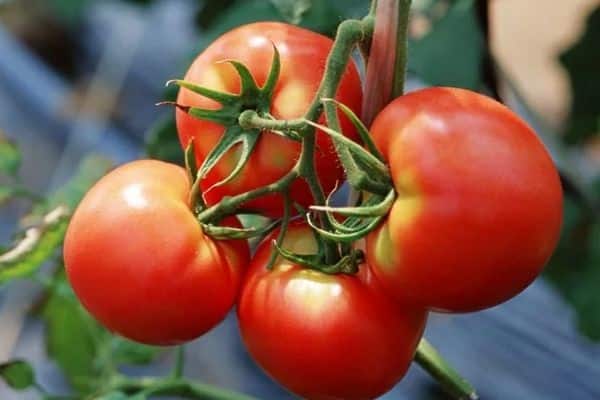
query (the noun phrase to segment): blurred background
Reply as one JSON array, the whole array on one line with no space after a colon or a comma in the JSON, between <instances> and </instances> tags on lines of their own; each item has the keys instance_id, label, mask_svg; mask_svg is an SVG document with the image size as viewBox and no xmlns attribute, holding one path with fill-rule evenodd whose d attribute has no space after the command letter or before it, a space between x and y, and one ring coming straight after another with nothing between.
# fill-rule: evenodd
<instances>
[{"instance_id":1,"label":"blurred background","mask_svg":"<svg viewBox=\"0 0 600 400\"><path fill-rule=\"evenodd\" d=\"M446 85L470 88L500 98L533 124L560 167L566 192L564 231L559 248L542 278L511 302L482 313L463 316L433 316L426 335L479 390L483 399L600 399L600 268L600 32L600 2L596 0L452 0L413 0L409 53L409 89L425 85ZM49 197L48 204L75 203L87 187L111 166L142 156L181 161L171 109L154 106L157 101L172 98L176 93L163 87L166 80L182 76L193 57L217 36L237 25L260 20L288 20L331 36L341 19L365 16L370 2L363 0L299 0L308 5L302 13L292 13L289 0L0 0L0 252L43 214L43 206L30 207L36 195ZM86 393L97 373L101 348L86 332L90 325L99 330L74 301L59 272L60 233L33 256L17 265L0 265L0 363L13 358L25 359L35 368L38 382L54 393ZM186 375L267 399L293 398L267 379L247 356L239 338L233 317L188 347ZM110 347L126 372L133 374L161 374L168 370L173 354L109 337ZM407 378L384 399L444 399L433 382L415 366ZM34 391L14 392L0 381L0 399L38 399ZM20 280L41 268L41 278Z\"/></svg>"}]
</instances>

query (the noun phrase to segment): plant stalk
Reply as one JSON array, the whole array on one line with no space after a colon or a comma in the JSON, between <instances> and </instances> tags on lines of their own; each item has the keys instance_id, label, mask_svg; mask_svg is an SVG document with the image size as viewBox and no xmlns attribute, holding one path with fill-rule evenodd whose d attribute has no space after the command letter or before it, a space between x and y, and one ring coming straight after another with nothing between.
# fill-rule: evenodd
<instances>
[{"instance_id":1,"label":"plant stalk","mask_svg":"<svg viewBox=\"0 0 600 400\"><path fill-rule=\"evenodd\" d=\"M183 375L183 371L185 364L185 345L181 345L176 348L175 359L175 363L172 374L173 378L181 378Z\"/></svg>"},{"instance_id":2,"label":"plant stalk","mask_svg":"<svg viewBox=\"0 0 600 400\"><path fill-rule=\"evenodd\" d=\"M399 0L397 33L395 58L394 77L392 87L392 99L402 95L404 91L407 63L408 39L408 28L411 0Z\"/></svg>"},{"instance_id":3,"label":"plant stalk","mask_svg":"<svg viewBox=\"0 0 600 400\"><path fill-rule=\"evenodd\" d=\"M257 400L254 398L240 393L201 383L197 383L178 378L168 378L164 379L156 378L149 378L131 379L120 377L102 393L109 393L113 391L120 391L129 394L137 394L143 396L178 396L192 399L213 400Z\"/></svg>"},{"instance_id":4,"label":"plant stalk","mask_svg":"<svg viewBox=\"0 0 600 400\"><path fill-rule=\"evenodd\" d=\"M438 381L444 391L455 400L477 400L479 398L473 386L458 373L439 353L424 337L419 344L415 356L415 361L428 373Z\"/></svg>"}]
</instances>

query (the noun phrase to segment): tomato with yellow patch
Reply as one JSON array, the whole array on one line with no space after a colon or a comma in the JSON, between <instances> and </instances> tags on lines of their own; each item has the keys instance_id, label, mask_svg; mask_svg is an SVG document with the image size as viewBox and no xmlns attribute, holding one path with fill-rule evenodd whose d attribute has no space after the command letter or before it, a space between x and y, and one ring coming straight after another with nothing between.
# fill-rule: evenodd
<instances>
[{"instance_id":1,"label":"tomato with yellow patch","mask_svg":"<svg viewBox=\"0 0 600 400\"><path fill-rule=\"evenodd\" d=\"M408 307L398 312L398 306L381 291L367 265L361 265L358 275L330 275L307 269L278 258L272 270L265 269L271 250L275 232L259 246L253 259L243 286L238 307L239 327L247 349L258 364L281 385L304 398L315 399L360 399L375 398L389 390L404 376L412 360L426 321L426 310ZM283 244L284 248L300 254L313 254L317 249L315 236L309 227L301 222L290 226Z\"/></svg>"},{"instance_id":2,"label":"tomato with yellow patch","mask_svg":"<svg viewBox=\"0 0 600 400\"><path fill-rule=\"evenodd\" d=\"M196 58L185 75L185 80L215 90L235 94L240 93L240 79L232 65L219 61L236 60L246 65L259 86L264 85L272 63L274 45L280 54L281 68L279 78L274 91L269 114L278 119L290 119L302 117L309 107L316 93L325 69L326 59L333 43L330 38L293 25L275 22L260 22L239 27L218 38ZM235 148L229 151L200 183L208 204L215 204L222 198L251 190L272 183L290 171L300 154L300 143L264 130L246 165L236 178L221 186L212 186L227 177L234 168L239 157L239 150ZM197 119L182 111L176 110L177 127L181 144L185 148L193 140L198 166L202 163L222 136L225 129L222 125L209 121ZM338 181L343 179L343 172L330 139L326 134L319 132L316 139L317 148L315 156L316 170L325 191L330 192ZM350 107L355 113L359 114L362 100L361 84L354 62L350 61L342 78L335 98ZM270 194L245 204L244 208L261 211L271 216L280 216L283 211L283 200L280 194ZM181 105L209 109L218 109L220 104L186 89L180 89L177 101ZM299 179L291 186L291 199L306 207L314 203L306 183ZM343 132L355 140L356 136L354 128L348 119L340 115Z\"/></svg>"},{"instance_id":3,"label":"tomato with yellow patch","mask_svg":"<svg viewBox=\"0 0 600 400\"><path fill-rule=\"evenodd\" d=\"M532 129L508 108L485 96L463 89L435 87L410 93L393 101L376 118L371 129L373 139L389 165L397 197L385 222L367 237L367 259L382 284L393 297L445 312L470 312L496 305L518 294L536 278L551 255L559 237L562 218L562 192L558 174L548 153Z\"/></svg>"},{"instance_id":4,"label":"tomato with yellow patch","mask_svg":"<svg viewBox=\"0 0 600 400\"><path fill-rule=\"evenodd\" d=\"M142 160L126 164L114 170L104 177L86 194L73 215L65 237L64 254L67 276L77 296L88 311L108 329L135 341L157 345L174 345L194 339L212 328L225 317L237 298L243 272L249 261L249 249L246 241L236 240L216 241L204 234L190 207L190 182L184 169L176 165L152 160ZM228 225L239 227L237 220L232 217L227 220Z\"/></svg>"}]
</instances>

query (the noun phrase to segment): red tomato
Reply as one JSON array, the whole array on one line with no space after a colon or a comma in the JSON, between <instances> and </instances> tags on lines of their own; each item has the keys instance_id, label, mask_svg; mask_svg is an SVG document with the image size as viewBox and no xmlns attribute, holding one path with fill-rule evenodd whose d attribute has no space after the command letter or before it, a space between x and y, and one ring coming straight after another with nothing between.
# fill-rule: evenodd
<instances>
[{"instance_id":1,"label":"red tomato","mask_svg":"<svg viewBox=\"0 0 600 400\"><path fill-rule=\"evenodd\" d=\"M386 221L367 237L367 258L375 273L387 290L396 298L413 301L436 310L451 312L468 312L494 306L516 295L531 283L541 271L557 244L562 220L562 193L558 174L548 153L531 128L506 107L487 97L467 90L437 87L417 91L396 99L378 115L371 128L374 141L387 160L398 196Z\"/></svg>"},{"instance_id":2,"label":"red tomato","mask_svg":"<svg viewBox=\"0 0 600 400\"><path fill-rule=\"evenodd\" d=\"M65 240L64 253L67 274L75 292L85 308L107 328L135 341L158 345L171 345L191 340L206 332L222 320L237 298L242 273L249 261L249 250L246 241L216 241L205 235L190 209L189 200L190 183L184 170L178 166L158 161L142 160L123 165L102 178L86 195L77 209L69 225ZM239 226L236 220L233 225Z\"/></svg>"},{"instance_id":3,"label":"red tomato","mask_svg":"<svg viewBox=\"0 0 600 400\"><path fill-rule=\"evenodd\" d=\"M332 46L332 40L319 34L288 24L272 22L261 22L243 26L226 33L215 41L195 59L185 76L185 80L217 90L237 94L240 90L240 80L231 64L216 62L228 59L234 59L242 62L249 68L259 86L263 85L269 72L273 56L273 44L277 47L281 58L281 71L278 83L275 89L270 112L275 118L288 119L302 117L307 110L316 92L323 74L327 56ZM242 193L273 182L280 178L292 168L300 154L300 143L267 132L263 132L246 166L233 181L204 193L208 204L214 204L224 196ZM222 136L224 127L215 123L196 119L177 109L177 126L181 143L184 149L193 137L198 165L200 165ZM343 179L343 170L338 161L331 140L324 134L317 134L316 166L318 175L327 194L334 188L336 181ZM360 80L354 63L350 62L341 82L336 98L359 114L362 96ZM233 169L239 156L236 151L229 151L201 183L204 191L228 176ZM282 215L282 199L280 195L273 194L247 203L246 207L262 211L272 216ZM220 107L217 103L185 89L181 89L177 100L179 104L208 109L216 109ZM292 185L292 198L306 207L313 204L311 195L306 184L299 180ZM345 117L341 117L343 131L354 139L355 131L351 123Z\"/></svg>"},{"instance_id":4,"label":"red tomato","mask_svg":"<svg viewBox=\"0 0 600 400\"><path fill-rule=\"evenodd\" d=\"M305 398L314 399L372 399L388 391L405 375L423 331L426 319L426 311L410 308L402 309L380 291L367 266L361 266L359 275L328 275L312 270L305 269L279 258L271 272L265 268L276 232L260 245L251 263L242 291L238 307L239 324L242 337L251 355L266 372L286 388ZM316 240L307 225L291 225L282 247L300 253L313 253L316 249Z\"/></svg>"}]
</instances>

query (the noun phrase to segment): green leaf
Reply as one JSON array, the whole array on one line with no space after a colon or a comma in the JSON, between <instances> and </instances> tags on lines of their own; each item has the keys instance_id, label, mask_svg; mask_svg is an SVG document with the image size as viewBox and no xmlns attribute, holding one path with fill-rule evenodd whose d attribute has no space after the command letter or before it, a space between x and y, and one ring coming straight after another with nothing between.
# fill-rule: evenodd
<instances>
[{"instance_id":1,"label":"green leaf","mask_svg":"<svg viewBox=\"0 0 600 400\"><path fill-rule=\"evenodd\" d=\"M435 23L430 32L418 41L409 43L408 69L432 85L442 85L460 87L476 90L480 88L482 79L481 72L481 65L484 52L484 43L483 34L477 20L474 0L456 0L445 16Z\"/></svg>"},{"instance_id":2,"label":"green leaf","mask_svg":"<svg viewBox=\"0 0 600 400\"><path fill-rule=\"evenodd\" d=\"M308 29L332 36L340 21L347 18L360 18L366 14L370 3L364 0L273 0L269 1L259 0L222 0L206 2L197 19L200 26L208 36L203 42L203 46L213 41L217 35L243 24L259 21L276 21L289 22L290 18L294 20L294 15L299 16L295 23Z\"/></svg>"},{"instance_id":3,"label":"green leaf","mask_svg":"<svg viewBox=\"0 0 600 400\"><path fill-rule=\"evenodd\" d=\"M167 85L171 85L174 84L178 86L189 90L202 96L210 99L222 104L233 104L237 102L239 97L238 95L231 94L226 92L222 92L198 85L192 82L181 80L174 79L167 82Z\"/></svg>"},{"instance_id":4,"label":"green leaf","mask_svg":"<svg viewBox=\"0 0 600 400\"><path fill-rule=\"evenodd\" d=\"M100 351L100 344L105 333L81 307L71 293L63 271L58 274L53 285L53 289L42 311L42 317L46 324L46 347L49 356L56 361L74 388L78 391L84 393L90 392L95 388L98 375L98 358Z\"/></svg>"},{"instance_id":5,"label":"green leaf","mask_svg":"<svg viewBox=\"0 0 600 400\"><path fill-rule=\"evenodd\" d=\"M20 239L11 249L0 254L0 283L17 278L22 278L30 275L38 269L46 260L52 256L63 240L67 225L68 215L64 208L59 207L46 215L42 223L34 227L28 229Z\"/></svg>"},{"instance_id":6,"label":"green leaf","mask_svg":"<svg viewBox=\"0 0 600 400\"><path fill-rule=\"evenodd\" d=\"M20 360L14 360L9 362L0 364L0 376L9 387L16 390L24 390L29 388L35 384L35 377L33 369L27 362Z\"/></svg>"},{"instance_id":7,"label":"green leaf","mask_svg":"<svg viewBox=\"0 0 600 400\"><path fill-rule=\"evenodd\" d=\"M198 51L204 48L222 34L238 26L254 22L265 21L276 21L287 22L284 17L271 1L259 0L237 0L232 3L230 7L221 10L218 14L208 26L208 29L204 30ZM312 2L312 7L303 13L299 25L308 29L331 36L335 33L337 26L346 14L346 10L355 10L356 8L345 7L342 0L332 1L319 0ZM357 3L357 0L353 0L351 3ZM362 5L366 3L361 0Z\"/></svg>"},{"instance_id":8,"label":"green leaf","mask_svg":"<svg viewBox=\"0 0 600 400\"><path fill-rule=\"evenodd\" d=\"M73 177L62 186L48 196L47 201L43 204L34 207L31 213L25 217L23 222L27 225L35 223L39 218L50 210L60 205L65 205L70 211L74 210L89 188L113 167L113 163L105 157L98 155L90 155L82 161Z\"/></svg>"},{"instance_id":9,"label":"green leaf","mask_svg":"<svg viewBox=\"0 0 600 400\"><path fill-rule=\"evenodd\" d=\"M311 8L312 4L312 0L271 0L271 2L277 9L286 22L294 24L298 24L301 20L303 15Z\"/></svg>"},{"instance_id":10,"label":"green leaf","mask_svg":"<svg viewBox=\"0 0 600 400\"><path fill-rule=\"evenodd\" d=\"M77 174L63 186L51 195L46 203L35 206L30 214L24 218L24 224L31 225L10 249L0 255L0 283L13 279L29 276L39 268L46 260L50 258L61 245L63 241L67 226L69 213L73 210L85 193L101 176L105 174L111 165L106 159L95 156L90 156L83 161Z\"/></svg>"},{"instance_id":11,"label":"green leaf","mask_svg":"<svg viewBox=\"0 0 600 400\"><path fill-rule=\"evenodd\" d=\"M234 146L239 145L240 149L239 155L235 166L228 176L221 181L217 182L213 187L222 185L234 179L241 171L247 162L253 149L256 144L261 133L256 129L249 131L244 131L238 126L235 125L227 128L220 140L206 157L198 171L198 177L201 179L205 177L208 172L212 169L225 154L232 150Z\"/></svg>"},{"instance_id":12,"label":"green leaf","mask_svg":"<svg viewBox=\"0 0 600 400\"><path fill-rule=\"evenodd\" d=\"M600 69L600 60L598 48L600 41L600 6L588 16L585 32L577 42L560 56L560 60L567 71L569 76L573 98L567 126L566 133L563 138L566 143L571 144L581 143L593 136L600 134L600 80L598 76Z\"/></svg>"},{"instance_id":13,"label":"green leaf","mask_svg":"<svg viewBox=\"0 0 600 400\"><path fill-rule=\"evenodd\" d=\"M307 218L308 223L318 234L324 238L335 242L351 244L359 240L375 229L380 223L383 218L384 217L380 216L367 219L364 225L350 232L331 232L321 228L315 224L311 217Z\"/></svg>"},{"instance_id":14,"label":"green leaf","mask_svg":"<svg viewBox=\"0 0 600 400\"><path fill-rule=\"evenodd\" d=\"M363 17L368 13L370 5L370 1L360 0L329 0L328 2L336 15L341 16L342 19L355 18L359 19ZM317 1L318 4L322 1ZM317 7L314 4L313 7Z\"/></svg>"},{"instance_id":15,"label":"green leaf","mask_svg":"<svg viewBox=\"0 0 600 400\"><path fill-rule=\"evenodd\" d=\"M594 340L600 340L600 293L597 288L600 281L600 221L597 215L590 215L590 210L570 197L565 197L563 228L559 244L545 271L545 275L556 287L563 296L576 309L578 325L582 333ZM600 198L600 180L596 180L595 192L596 198Z\"/></svg>"},{"instance_id":16,"label":"green leaf","mask_svg":"<svg viewBox=\"0 0 600 400\"><path fill-rule=\"evenodd\" d=\"M39 196L36 194L30 191L25 187L17 183L8 185L4 184L0 184L0 205L4 204L10 199L19 197L20 198L28 199L34 203L43 201L43 197Z\"/></svg>"},{"instance_id":17,"label":"green leaf","mask_svg":"<svg viewBox=\"0 0 600 400\"><path fill-rule=\"evenodd\" d=\"M5 135L0 131L0 173L12 176L16 176L18 172L21 162L21 154L16 144L5 137Z\"/></svg>"},{"instance_id":18,"label":"green leaf","mask_svg":"<svg viewBox=\"0 0 600 400\"><path fill-rule=\"evenodd\" d=\"M1 187L0 185L0 204L1 206L3 204L16 194L14 188L2 185Z\"/></svg>"},{"instance_id":19,"label":"green leaf","mask_svg":"<svg viewBox=\"0 0 600 400\"><path fill-rule=\"evenodd\" d=\"M106 383L105 379L110 377L110 372L121 365L140 365L152 362L161 351L160 348L139 344L111 334L92 318L79 303L65 276L63 268L56 275L52 284L48 298L40 314L46 325L46 344L48 355L55 360L75 389L81 394L92 393L103 387Z\"/></svg>"},{"instance_id":20,"label":"green leaf","mask_svg":"<svg viewBox=\"0 0 600 400\"><path fill-rule=\"evenodd\" d=\"M174 113L154 123L146 135L146 140L145 149L148 156L152 158L182 165L184 164L184 155L178 137Z\"/></svg>"},{"instance_id":21,"label":"green leaf","mask_svg":"<svg viewBox=\"0 0 600 400\"><path fill-rule=\"evenodd\" d=\"M59 18L63 23L74 24L81 18L84 13L85 8L90 4L90 0L52 0L48 2L55 16Z\"/></svg>"}]
</instances>

